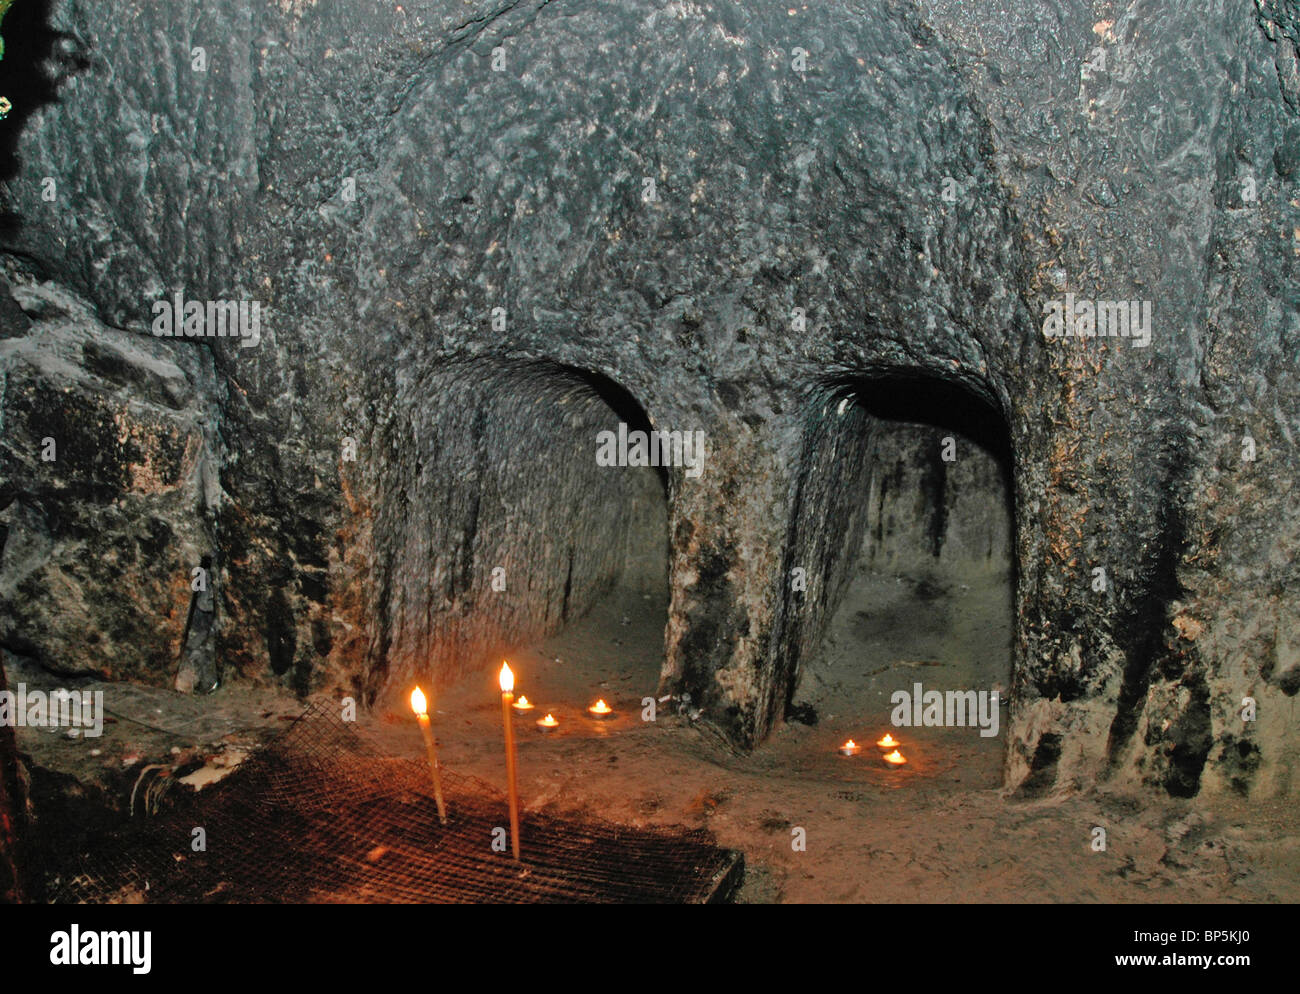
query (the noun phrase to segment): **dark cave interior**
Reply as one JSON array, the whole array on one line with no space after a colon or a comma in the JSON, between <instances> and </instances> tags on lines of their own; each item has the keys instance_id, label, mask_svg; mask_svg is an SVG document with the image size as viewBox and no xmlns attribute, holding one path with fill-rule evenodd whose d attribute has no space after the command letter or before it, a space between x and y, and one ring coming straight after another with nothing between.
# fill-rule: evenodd
<instances>
[{"instance_id":1,"label":"dark cave interior","mask_svg":"<svg viewBox=\"0 0 1300 994\"><path fill-rule=\"evenodd\" d=\"M565 831L588 817L649 833L687 825L679 843L725 866L707 893L746 901L1011 899L1142 900L1151 889L1193 900L1294 900L1300 889L1291 819L1300 771L1300 516L1293 501L1300 472L1300 197L1300 6L1289 0L1217 8L1176 0L1156 18L1110 3L1009 4L995 19L963 0L803 5L633 0L211 3L20 0L2 16L0 210L0 900L62 900L101 824L136 832L254 781L303 714L338 716L359 738L330 761L425 761L411 690L422 686L441 761L476 805L501 785L501 722L516 735L525 813ZM1120 868L1089 861L1077 832L1122 821ZM99 703L96 731L56 720L55 693ZM786 842L793 825L834 839L802 864ZM536 712L500 710L503 659ZM886 826L906 829L906 845L878 842ZM875 743L901 739L896 763Z\"/></svg>"}]
</instances>

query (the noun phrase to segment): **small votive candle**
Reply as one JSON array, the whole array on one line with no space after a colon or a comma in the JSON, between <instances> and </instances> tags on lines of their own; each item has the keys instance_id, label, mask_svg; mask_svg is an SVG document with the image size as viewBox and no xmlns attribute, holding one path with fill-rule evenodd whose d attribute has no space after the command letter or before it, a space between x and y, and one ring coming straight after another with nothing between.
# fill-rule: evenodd
<instances>
[{"instance_id":1,"label":"small votive candle","mask_svg":"<svg viewBox=\"0 0 1300 994\"><path fill-rule=\"evenodd\" d=\"M589 715L601 719L608 718L614 713L612 708L601 698L594 704L588 708Z\"/></svg>"},{"instance_id":2,"label":"small votive candle","mask_svg":"<svg viewBox=\"0 0 1300 994\"><path fill-rule=\"evenodd\" d=\"M558 727L559 722L551 713L547 713L543 718L537 720L536 724L539 730L543 732L549 732Z\"/></svg>"},{"instance_id":3,"label":"small votive candle","mask_svg":"<svg viewBox=\"0 0 1300 994\"><path fill-rule=\"evenodd\" d=\"M890 733L886 733L884 737L877 741L877 746L887 750L896 749L900 744L899 740L894 739Z\"/></svg>"},{"instance_id":4,"label":"small votive candle","mask_svg":"<svg viewBox=\"0 0 1300 994\"><path fill-rule=\"evenodd\" d=\"M837 749L841 755L850 757L859 754L861 747L851 739L849 739Z\"/></svg>"},{"instance_id":5,"label":"small votive candle","mask_svg":"<svg viewBox=\"0 0 1300 994\"><path fill-rule=\"evenodd\" d=\"M884 761L892 766L898 766L906 763L907 761L897 749L891 752L883 755L882 757Z\"/></svg>"},{"instance_id":6,"label":"small votive candle","mask_svg":"<svg viewBox=\"0 0 1300 994\"><path fill-rule=\"evenodd\" d=\"M533 710L534 706L523 694L512 704L513 709L519 712L525 712Z\"/></svg>"}]
</instances>

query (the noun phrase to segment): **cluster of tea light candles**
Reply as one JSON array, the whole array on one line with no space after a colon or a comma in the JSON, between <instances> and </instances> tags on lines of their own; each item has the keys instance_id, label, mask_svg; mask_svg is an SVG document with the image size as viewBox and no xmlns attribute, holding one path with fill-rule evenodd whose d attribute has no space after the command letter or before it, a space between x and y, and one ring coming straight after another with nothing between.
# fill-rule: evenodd
<instances>
[{"instance_id":1,"label":"cluster of tea light candles","mask_svg":"<svg viewBox=\"0 0 1300 994\"><path fill-rule=\"evenodd\" d=\"M902 755L898 748L901 743L888 732L875 744L880 748L882 760L891 767L901 766L907 762L906 758ZM861 746L849 738L837 751L842 755L848 757L857 756L861 751Z\"/></svg>"},{"instance_id":2,"label":"cluster of tea light candles","mask_svg":"<svg viewBox=\"0 0 1300 994\"><path fill-rule=\"evenodd\" d=\"M517 778L512 713L526 714L535 708L525 695L514 698L514 675L507 662L503 661L499 676L505 741L509 811L513 857L518 861L520 854ZM447 824L438 759L425 695L417 686L412 692L410 700L424 739L440 820L443 825ZM611 717L615 712L602 698L587 708L588 715L600 721ZM550 712L535 723L542 733L553 731L560 723Z\"/></svg>"},{"instance_id":3,"label":"cluster of tea light candles","mask_svg":"<svg viewBox=\"0 0 1300 994\"><path fill-rule=\"evenodd\" d=\"M593 718L601 720L611 717L615 712L603 699L599 699L587 708L588 715ZM559 727L559 721L549 712L535 722L541 732L550 732ZM534 710L534 706L526 696L522 695L510 705L516 712L525 713Z\"/></svg>"}]
</instances>

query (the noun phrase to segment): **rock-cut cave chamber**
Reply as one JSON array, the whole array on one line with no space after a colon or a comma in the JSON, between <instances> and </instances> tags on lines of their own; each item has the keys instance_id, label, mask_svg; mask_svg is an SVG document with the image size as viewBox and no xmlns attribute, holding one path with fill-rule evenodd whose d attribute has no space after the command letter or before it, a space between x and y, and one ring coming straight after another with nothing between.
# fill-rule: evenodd
<instances>
[{"instance_id":1,"label":"rock-cut cave chamber","mask_svg":"<svg viewBox=\"0 0 1300 994\"><path fill-rule=\"evenodd\" d=\"M5 19L0 88L13 104L0 147L0 676L8 685L109 687L125 712L160 693L183 725L208 729L234 693L351 703L381 727L418 681L445 702L485 700L505 656L557 706L607 693L629 714L651 697L674 727L741 764L798 746L802 763L889 726L896 691L998 692L996 735L964 727L904 728L922 750L909 774L1028 800L1106 787L1160 800L1294 797L1299 754L1293 703L1300 686L1297 313L1300 16L1293 0L1100 16L1091 4L1012 5L994 22L963 0L861 6L589 0L465 8L445 3L144 4L128 19L115 4L17 4ZM61 760L0 727L14 824L61 805ZM596 457L604 432L701 438L700 465L605 465ZM257 306L257 336L216 335L203 321L226 301ZM1144 334L1091 334L1122 305L1148 323ZM1069 336L1043 318L1069 306ZM180 300L172 335L156 321ZM157 759L124 742L135 765Z\"/></svg>"}]
</instances>

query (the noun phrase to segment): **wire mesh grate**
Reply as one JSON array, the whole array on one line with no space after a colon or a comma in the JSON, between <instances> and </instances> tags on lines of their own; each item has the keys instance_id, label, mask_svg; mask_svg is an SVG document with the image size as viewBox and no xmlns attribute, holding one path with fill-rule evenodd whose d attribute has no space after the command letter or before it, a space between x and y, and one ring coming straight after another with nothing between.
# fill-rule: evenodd
<instances>
[{"instance_id":1,"label":"wire mesh grate","mask_svg":"<svg viewBox=\"0 0 1300 994\"><path fill-rule=\"evenodd\" d=\"M283 735L260 750L227 778L197 794L177 798L157 817L127 819L83 847L51 874L50 895L55 902L242 903L701 903L727 899L740 883L744 863L739 853L719 848L703 830L633 828L590 819L578 820L526 813L521 822L522 861L492 850L493 829L509 825L505 796L483 782L442 770L449 825L440 826L426 763L386 756L329 710L312 705ZM192 831L204 828L207 851L192 852Z\"/></svg>"}]
</instances>

